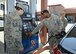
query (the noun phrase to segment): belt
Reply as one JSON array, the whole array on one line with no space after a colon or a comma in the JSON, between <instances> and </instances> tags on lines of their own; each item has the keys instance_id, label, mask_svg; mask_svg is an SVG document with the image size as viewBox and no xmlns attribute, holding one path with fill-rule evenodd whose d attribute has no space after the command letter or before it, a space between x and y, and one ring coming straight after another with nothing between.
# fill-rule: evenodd
<instances>
[{"instance_id":1,"label":"belt","mask_svg":"<svg viewBox=\"0 0 76 54\"><path fill-rule=\"evenodd\" d=\"M54 37L57 39L60 39L60 35L61 36L59 32L58 34L52 35L48 38L48 43L49 41L52 37Z\"/></svg>"},{"instance_id":2,"label":"belt","mask_svg":"<svg viewBox=\"0 0 76 54\"><path fill-rule=\"evenodd\" d=\"M59 32L58 34L52 35L48 38L48 40L45 44L45 45L49 42L52 37L55 37L56 39L60 39L60 34ZM57 37L58 35L59 37Z\"/></svg>"}]
</instances>

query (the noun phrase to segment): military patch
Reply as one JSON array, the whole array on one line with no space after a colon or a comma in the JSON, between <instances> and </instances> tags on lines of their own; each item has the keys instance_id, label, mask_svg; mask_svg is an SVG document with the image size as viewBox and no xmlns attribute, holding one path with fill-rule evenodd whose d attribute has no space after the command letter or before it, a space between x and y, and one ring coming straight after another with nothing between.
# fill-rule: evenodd
<instances>
[{"instance_id":1,"label":"military patch","mask_svg":"<svg viewBox=\"0 0 76 54\"><path fill-rule=\"evenodd\" d=\"M12 23L13 27L18 27L19 25L18 21L16 20L12 20Z\"/></svg>"}]
</instances>

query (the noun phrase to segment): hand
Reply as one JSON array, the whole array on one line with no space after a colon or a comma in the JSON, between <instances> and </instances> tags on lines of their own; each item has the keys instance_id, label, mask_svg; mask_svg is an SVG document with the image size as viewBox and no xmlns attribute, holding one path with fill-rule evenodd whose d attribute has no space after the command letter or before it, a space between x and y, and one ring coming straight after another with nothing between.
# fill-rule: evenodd
<instances>
[{"instance_id":1,"label":"hand","mask_svg":"<svg viewBox=\"0 0 76 54\"><path fill-rule=\"evenodd\" d=\"M31 32L27 32L26 35L31 36L32 36L32 33Z\"/></svg>"},{"instance_id":2,"label":"hand","mask_svg":"<svg viewBox=\"0 0 76 54\"><path fill-rule=\"evenodd\" d=\"M32 33L30 32L27 33L29 34L27 35L32 36Z\"/></svg>"}]
</instances>

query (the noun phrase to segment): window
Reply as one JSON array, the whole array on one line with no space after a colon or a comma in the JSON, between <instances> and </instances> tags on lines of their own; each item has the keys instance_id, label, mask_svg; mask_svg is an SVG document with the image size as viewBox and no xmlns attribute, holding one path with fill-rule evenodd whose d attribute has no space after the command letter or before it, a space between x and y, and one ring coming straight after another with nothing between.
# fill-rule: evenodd
<instances>
[{"instance_id":1,"label":"window","mask_svg":"<svg viewBox=\"0 0 76 54\"><path fill-rule=\"evenodd\" d=\"M69 23L73 23L73 16L67 16L67 19Z\"/></svg>"}]
</instances>

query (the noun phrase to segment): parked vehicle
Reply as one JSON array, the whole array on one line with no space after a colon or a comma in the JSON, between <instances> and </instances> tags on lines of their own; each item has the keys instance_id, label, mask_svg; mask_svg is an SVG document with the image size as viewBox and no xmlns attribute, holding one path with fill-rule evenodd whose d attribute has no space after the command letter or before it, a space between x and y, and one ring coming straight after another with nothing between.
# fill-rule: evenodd
<instances>
[{"instance_id":1,"label":"parked vehicle","mask_svg":"<svg viewBox=\"0 0 76 54\"><path fill-rule=\"evenodd\" d=\"M59 47L58 45L59 50L63 53L61 54L76 54L76 22L67 33L65 36L65 38L64 36L60 42Z\"/></svg>"}]
</instances>

